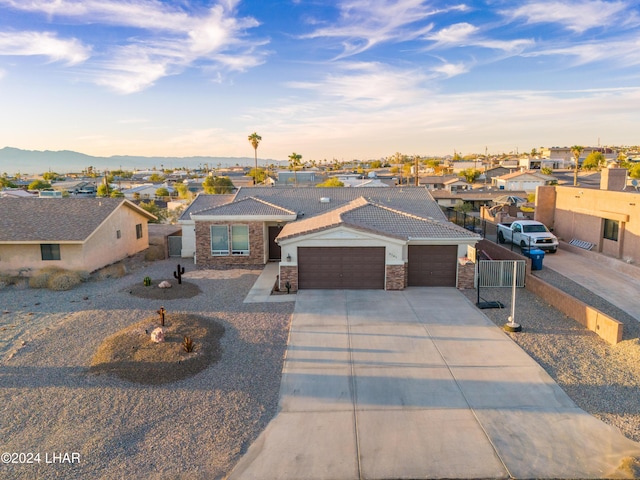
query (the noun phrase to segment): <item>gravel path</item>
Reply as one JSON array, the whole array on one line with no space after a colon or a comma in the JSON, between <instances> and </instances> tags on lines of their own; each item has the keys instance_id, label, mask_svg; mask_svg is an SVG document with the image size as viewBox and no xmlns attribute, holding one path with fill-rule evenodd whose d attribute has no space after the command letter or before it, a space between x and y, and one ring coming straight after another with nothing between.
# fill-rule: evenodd
<instances>
[{"instance_id":1,"label":"gravel path","mask_svg":"<svg viewBox=\"0 0 640 480\"><path fill-rule=\"evenodd\" d=\"M0 452L40 452L40 464L0 465L0 478L40 479L57 478L187 478L217 479L225 475L276 413L282 366L294 303L242 304L243 300L261 270L200 271L187 264L185 278L201 287L203 293L192 298L162 301L139 298L129 294L127 288L139 282L147 275L155 279L171 278L176 261L168 260L147 265L122 278L88 282L66 293L7 286L0 291ZM218 320L227 329L222 339L223 357L219 362L193 377L167 385L151 386L135 384L106 375L94 376L87 373L90 359L103 339L127 326L153 314L161 305L173 312L195 313ZM80 463L51 464L53 453L79 453Z\"/></svg>"},{"instance_id":2,"label":"gravel path","mask_svg":"<svg viewBox=\"0 0 640 480\"><path fill-rule=\"evenodd\" d=\"M590 291L552 270L546 268L534 273L540 278L624 323L624 334L622 342L614 346L608 344L594 333L547 304L526 289L516 289L516 321L524 327L521 333L507 333L511 338L544 368L579 407L608 424L615 426L630 439L640 442L640 324L634 318ZM481 291L483 299L501 301L506 309L484 309L484 313L499 326L505 325L510 314L512 293L511 288L488 288ZM476 290L466 290L465 294L471 301L476 302Z\"/></svg>"}]
</instances>

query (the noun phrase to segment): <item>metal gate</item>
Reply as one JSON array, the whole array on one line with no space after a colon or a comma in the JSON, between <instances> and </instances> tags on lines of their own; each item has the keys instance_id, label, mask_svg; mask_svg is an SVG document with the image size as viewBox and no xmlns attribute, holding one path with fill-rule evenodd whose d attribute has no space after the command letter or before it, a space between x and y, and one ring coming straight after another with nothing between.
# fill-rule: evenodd
<instances>
[{"instance_id":1,"label":"metal gate","mask_svg":"<svg viewBox=\"0 0 640 480\"><path fill-rule=\"evenodd\" d=\"M516 281L516 287L525 287L526 262L522 260L480 260L478 266L478 275L477 279L480 287L510 287L513 285L514 263L517 262Z\"/></svg>"},{"instance_id":2,"label":"metal gate","mask_svg":"<svg viewBox=\"0 0 640 480\"><path fill-rule=\"evenodd\" d=\"M182 248L182 236L168 236L168 249L169 257L180 257Z\"/></svg>"}]
</instances>

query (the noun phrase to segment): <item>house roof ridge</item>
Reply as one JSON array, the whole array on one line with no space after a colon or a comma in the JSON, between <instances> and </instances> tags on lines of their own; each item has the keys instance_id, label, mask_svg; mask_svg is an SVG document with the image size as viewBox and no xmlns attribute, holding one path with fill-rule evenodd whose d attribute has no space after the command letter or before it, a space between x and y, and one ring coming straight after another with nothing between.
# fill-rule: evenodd
<instances>
[{"instance_id":1,"label":"house roof ridge","mask_svg":"<svg viewBox=\"0 0 640 480\"><path fill-rule=\"evenodd\" d=\"M280 209L287 212L291 214L296 214L297 212L291 210L280 205L270 202L267 201L263 199L258 196L250 196L236 201L239 202L252 199L260 202L268 206L275 208ZM234 202L236 202L235 199Z\"/></svg>"}]
</instances>

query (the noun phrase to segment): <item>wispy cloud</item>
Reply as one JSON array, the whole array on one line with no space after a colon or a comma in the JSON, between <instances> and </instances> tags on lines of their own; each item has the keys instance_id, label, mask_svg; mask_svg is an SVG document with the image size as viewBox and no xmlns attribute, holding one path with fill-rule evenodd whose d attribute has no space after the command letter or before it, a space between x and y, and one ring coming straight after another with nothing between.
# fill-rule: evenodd
<instances>
[{"instance_id":1,"label":"wispy cloud","mask_svg":"<svg viewBox=\"0 0 640 480\"><path fill-rule=\"evenodd\" d=\"M386 42L399 42L412 40L422 37L434 27L430 24L425 24L426 20L438 14L453 10L463 11L467 8L463 5L457 5L443 9L435 9L430 6L430 2L422 0L348 0L338 3L339 18L329 26L320 27L310 33L303 36L303 38L335 38L340 39L343 49L340 58L360 53L378 44Z\"/></svg>"},{"instance_id":2,"label":"wispy cloud","mask_svg":"<svg viewBox=\"0 0 640 480\"><path fill-rule=\"evenodd\" d=\"M164 76L179 73L190 67L201 67L219 72L242 71L263 63L266 53L258 49L267 41L250 39L246 32L260 24L254 18L238 16L236 8L239 0L221 0L210 8L199 7L187 8L183 2L177 6L154 0L58 0L54 2L46 0L33 0L26 2L15 0L0 0L0 4L19 10L46 14L51 18L70 18L85 22L127 28L121 37L101 46L87 71L96 83L122 93L132 93L145 89ZM135 36L131 36L131 27L138 30Z\"/></svg>"},{"instance_id":3,"label":"wispy cloud","mask_svg":"<svg viewBox=\"0 0 640 480\"><path fill-rule=\"evenodd\" d=\"M604 26L610 26L626 22L630 13L629 3L621 1L586 0L578 1L534 1L513 9L505 10L503 14L514 19L523 18L528 23L555 23L577 33L582 33L588 30Z\"/></svg>"},{"instance_id":4,"label":"wispy cloud","mask_svg":"<svg viewBox=\"0 0 640 480\"><path fill-rule=\"evenodd\" d=\"M333 102L348 103L351 107L364 108L375 108L410 103L424 93L424 84L428 77L416 69L412 70L394 69L384 64L373 62L342 62L337 64L333 73L326 75L317 81L309 82L289 82L288 87L312 91L319 95L331 98Z\"/></svg>"},{"instance_id":5,"label":"wispy cloud","mask_svg":"<svg viewBox=\"0 0 640 480\"><path fill-rule=\"evenodd\" d=\"M607 41L591 42L587 42L573 45L544 48L534 52L533 51L522 55L526 57L558 56L569 57L573 57L573 61L569 64L572 66L583 65L591 63L605 61L611 64L617 63L619 66L626 67L640 65L640 35L626 39L619 39Z\"/></svg>"},{"instance_id":6,"label":"wispy cloud","mask_svg":"<svg viewBox=\"0 0 640 480\"><path fill-rule=\"evenodd\" d=\"M442 65L436 66L431 69L434 72L443 76L447 78L453 77L458 75L466 73L470 70L470 66L466 64L459 62L461 63L443 63Z\"/></svg>"},{"instance_id":7,"label":"wispy cloud","mask_svg":"<svg viewBox=\"0 0 640 480\"><path fill-rule=\"evenodd\" d=\"M5 56L43 56L47 57L52 61L63 61L70 65L79 64L89 58L91 49L83 44L77 39L62 39L57 37L54 33L48 32L0 32L0 55Z\"/></svg>"}]
</instances>

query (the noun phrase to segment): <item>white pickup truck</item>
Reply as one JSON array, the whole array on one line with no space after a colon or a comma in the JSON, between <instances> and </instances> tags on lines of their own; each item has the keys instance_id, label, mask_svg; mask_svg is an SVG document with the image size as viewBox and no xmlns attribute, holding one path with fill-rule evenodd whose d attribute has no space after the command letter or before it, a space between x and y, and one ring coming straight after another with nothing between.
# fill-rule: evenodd
<instances>
[{"instance_id":1,"label":"white pickup truck","mask_svg":"<svg viewBox=\"0 0 640 480\"><path fill-rule=\"evenodd\" d=\"M558 250L558 239L549 231L545 225L540 222L531 220L519 220L511 223L504 223L498 224L498 232L497 237L499 243L511 242L525 248L535 248L554 253Z\"/></svg>"}]
</instances>

